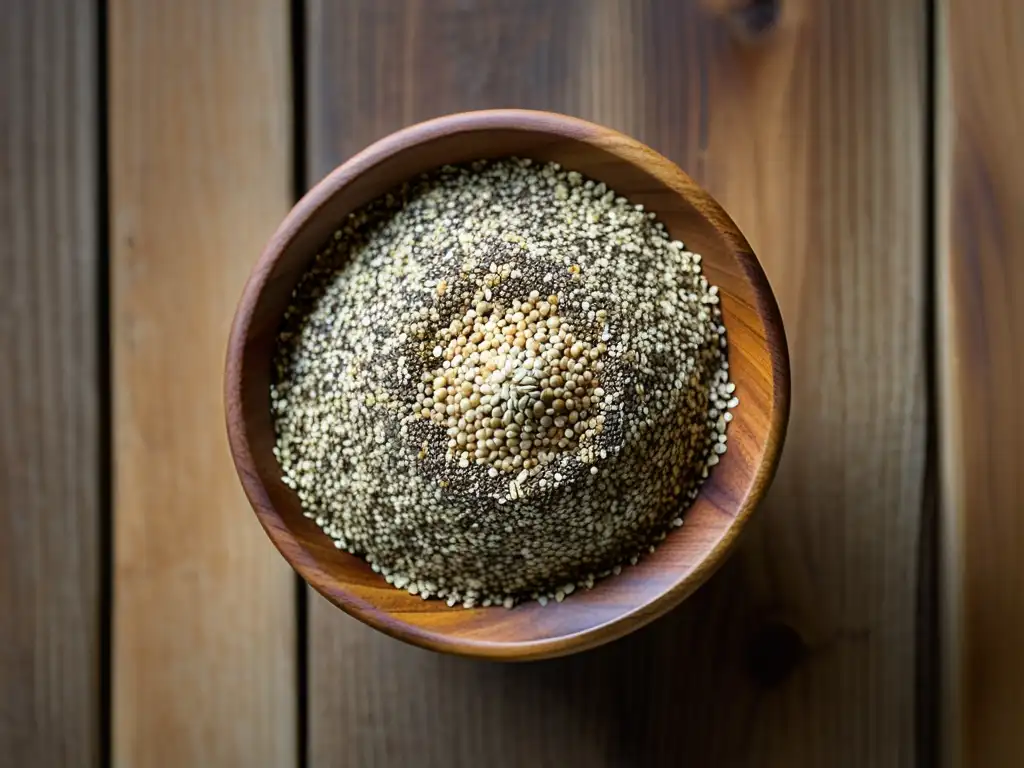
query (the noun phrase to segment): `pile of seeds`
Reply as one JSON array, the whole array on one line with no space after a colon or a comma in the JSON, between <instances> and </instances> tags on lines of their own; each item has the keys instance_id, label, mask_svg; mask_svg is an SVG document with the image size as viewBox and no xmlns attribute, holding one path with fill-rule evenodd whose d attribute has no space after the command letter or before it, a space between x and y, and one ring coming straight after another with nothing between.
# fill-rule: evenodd
<instances>
[{"instance_id":1,"label":"pile of seeds","mask_svg":"<svg viewBox=\"0 0 1024 768\"><path fill-rule=\"evenodd\" d=\"M396 588L466 606L557 600L638 559L673 527L726 447L726 426L737 403L730 380L717 288L701 274L700 257L671 240L655 216L578 173L515 159L450 166L420 177L348 217L297 286L280 333L271 398L278 439L274 452L305 510L342 549L362 556Z\"/></svg>"}]
</instances>

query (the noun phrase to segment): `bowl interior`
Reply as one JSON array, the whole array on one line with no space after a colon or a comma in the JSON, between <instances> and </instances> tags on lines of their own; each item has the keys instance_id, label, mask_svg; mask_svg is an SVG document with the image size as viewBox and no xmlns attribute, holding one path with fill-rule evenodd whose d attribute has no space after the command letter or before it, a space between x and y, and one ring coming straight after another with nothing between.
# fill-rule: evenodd
<instances>
[{"instance_id":1,"label":"bowl interior","mask_svg":"<svg viewBox=\"0 0 1024 768\"><path fill-rule=\"evenodd\" d=\"M748 245L721 208L674 165L634 140L588 123L543 113L493 112L455 116L413 127L379 142L331 174L300 202L279 229L253 273L239 307L229 349L226 385L229 437L244 488L264 527L284 556L321 593L344 610L393 635L435 649L500 658L537 658L579 650L622 635L669 609L703 582L720 561L770 480L781 443L788 406L788 359L778 311L766 280ZM426 601L391 587L360 559L339 551L314 522L303 516L295 493L281 482L279 466L272 452L274 436L269 403L271 361L277 328L295 286L318 249L346 215L410 177L444 164L511 155L554 161L594 179L659 215L672 235L703 256L706 276L719 287L728 336L730 369L740 402L729 428L729 447L685 517L685 523L636 565L557 605L523 604L514 608L449 608L441 601Z\"/></svg>"}]
</instances>

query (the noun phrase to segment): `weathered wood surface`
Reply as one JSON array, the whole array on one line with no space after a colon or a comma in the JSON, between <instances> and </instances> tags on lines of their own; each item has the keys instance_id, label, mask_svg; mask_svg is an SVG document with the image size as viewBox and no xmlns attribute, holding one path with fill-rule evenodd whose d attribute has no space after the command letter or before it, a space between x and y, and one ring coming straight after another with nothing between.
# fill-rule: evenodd
<instances>
[{"instance_id":1,"label":"weathered wood surface","mask_svg":"<svg viewBox=\"0 0 1024 768\"><path fill-rule=\"evenodd\" d=\"M1016 766L1024 762L1024 663L1020 662L1024 638L1024 409L1021 403L1024 373L1024 200L1024 159L1019 146L1024 129L1024 94L1019 77L1024 68L1024 6L1013 0L946 0L940 4L938 147L938 294L937 301L944 513L944 578L946 703L944 727L946 764L961 766Z\"/></svg>"},{"instance_id":2,"label":"weathered wood surface","mask_svg":"<svg viewBox=\"0 0 1024 768\"><path fill-rule=\"evenodd\" d=\"M663 0L571 2L457 0L335 3L310 0L307 18L307 170L311 182L372 141L403 125L451 111L500 106L536 107L580 115L635 135L670 157L708 186L743 228L773 280L787 325L794 369L793 407L788 442L776 485L736 558L678 611L631 638L578 657L523 666L499 666L446 658L401 645L357 624L313 594L310 598L310 754L312 765L588 765L908 766L922 757L915 712L918 539L924 508L926 421L926 315L927 20L924 0L760 3Z\"/></svg>"},{"instance_id":3,"label":"weathered wood surface","mask_svg":"<svg viewBox=\"0 0 1024 768\"><path fill-rule=\"evenodd\" d=\"M224 352L233 309L251 265L292 201L292 165L289 6L285 0L176 1L111 0L109 10L114 479L113 756L119 766L291 766L298 755L294 577L261 531L240 490L227 450L221 395Z\"/></svg>"},{"instance_id":4,"label":"weathered wood surface","mask_svg":"<svg viewBox=\"0 0 1024 768\"><path fill-rule=\"evenodd\" d=\"M103 492L100 281L100 173L98 15L95 4L64 0L0 2L0 267L0 617L0 766L99 766L102 758L102 542Z\"/></svg>"}]
</instances>

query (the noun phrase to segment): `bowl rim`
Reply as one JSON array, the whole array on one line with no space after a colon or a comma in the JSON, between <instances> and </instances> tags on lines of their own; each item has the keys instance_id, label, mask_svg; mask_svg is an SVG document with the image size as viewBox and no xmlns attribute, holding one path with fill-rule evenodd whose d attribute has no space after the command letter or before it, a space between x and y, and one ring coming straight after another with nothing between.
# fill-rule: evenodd
<instances>
[{"instance_id":1,"label":"bowl rim","mask_svg":"<svg viewBox=\"0 0 1024 768\"><path fill-rule=\"evenodd\" d=\"M789 352L780 309L763 268L743 234L718 202L677 165L636 139L609 128L564 114L524 109L497 109L453 113L408 126L376 141L334 169L310 189L288 213L269 240L247 280L238 303L229 334L224 377L225 420L233 460L249 504L277 550L303 579L334 605L368 625L392 637L428 649L469 657L509 660L527 660L555 657L588 649L622 637L668 612L701 586L727 558L776 473L788 425L791 390ZM256 467L241 406L247 342L257 307L276 263L300 231L340 190L390 157L413 146L449 135L490 130L515 130L544 133L592 143L595 133L602 137L602 147L622 156L618 148L658 161L644 169L671 188L687 186L687 193L700 199L702 210L729 245L754 293L754 309L763 326L771 369L771 411L762 458L730 524L696 566L657 595L639 602L620 615L569 633L539 639L499 641L453 636L444 631L424 628L347 593L305 550L272 503Z\"/></svg>"}]
</instances>

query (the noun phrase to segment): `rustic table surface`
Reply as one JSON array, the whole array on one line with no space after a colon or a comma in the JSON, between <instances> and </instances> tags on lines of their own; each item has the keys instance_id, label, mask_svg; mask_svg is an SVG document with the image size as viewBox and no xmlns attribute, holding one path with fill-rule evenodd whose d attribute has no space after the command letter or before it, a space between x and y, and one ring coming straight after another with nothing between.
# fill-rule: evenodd
<instances>
[{"instance_id":1,"label":"rustic table surface","mask_svg":"<svg viewBox=\"0 0 1024 768\"><path fill-rule=\"evenodd\" d=\"M1024 190L1024 2L1006 0L0 0L0 765L7 766L654 766L1019 766L1024 764L1024 354ZM302 190L369 142L412 122L449 112L503 105L576 114L635 135L679 163L720 198L759 253L777 292L789 334L795 382L789 436L777 480L735 557L695 596L667 617L624 640L577 657L524 665L471 662L408 647L365 628L305 588L272 548L245 502L230 463L222 423L220 383L226 332L242 283L266 239Z\"/></svg>"}]
</instances>

